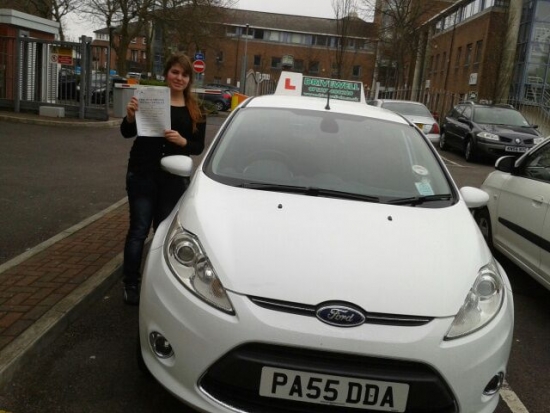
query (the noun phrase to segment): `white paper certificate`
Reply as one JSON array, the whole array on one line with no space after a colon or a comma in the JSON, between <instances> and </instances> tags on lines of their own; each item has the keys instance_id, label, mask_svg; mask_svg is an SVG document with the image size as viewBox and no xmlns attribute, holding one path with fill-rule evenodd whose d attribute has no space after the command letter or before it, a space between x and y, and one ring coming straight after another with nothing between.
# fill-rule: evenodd
<instances>
[{"instance_id":1,"label":"white paper certificate","mask_svg":"<svg viewBox=\"0 0 550 413\"><path fill-rule=\"evenodd\" d=\"M136 112L136 118L138 136L160 137L164 136L164 131L171 129L170 110L170 91L168 87L153 86L136 88L134 94L137 97L139 106Z\"/></svg>"}]
</instances>

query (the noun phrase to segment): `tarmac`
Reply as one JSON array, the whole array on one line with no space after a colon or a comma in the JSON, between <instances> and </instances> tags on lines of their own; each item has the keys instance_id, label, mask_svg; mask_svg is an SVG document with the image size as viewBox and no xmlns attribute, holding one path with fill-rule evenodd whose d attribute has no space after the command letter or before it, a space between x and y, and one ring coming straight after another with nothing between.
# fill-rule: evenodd
<instances>
[{"instance_id":1,"label":"tarmac","mask_svg":"<svg viewBox=\"0 0 550 413\"><path fill-rule=\"evenodd\" d=\"M41 351L58 337L72 321L79 317L90 305L104 294L121 277L122 255L124 241L128 227L128 206L125 198L104 210L67 229L18 256L0 265L0 391L17 372L39 355ZM0 120L45 125L92 127L119 126L120 119L116 118L105 121L91 121L69 118L51 118L31 114L0 112Z\"/></svg>"}]
</instances>

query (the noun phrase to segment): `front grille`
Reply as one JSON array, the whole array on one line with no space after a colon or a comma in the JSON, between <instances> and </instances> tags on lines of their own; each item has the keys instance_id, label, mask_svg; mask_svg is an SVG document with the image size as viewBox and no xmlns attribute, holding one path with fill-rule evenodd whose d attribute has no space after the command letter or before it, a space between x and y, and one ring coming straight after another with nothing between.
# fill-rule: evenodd
<instances>
[{"instance_id":1,"label":"front grille","mask_svg":"<svg viewBox=\"0 0 550 413\"><path fill-rule=\"evenodd\" d=\"M336 353L256 343L251 343L236 348L212 365L200 380L201 390L220 403L240 412L257 413L328 413L332 412L351 413L374 413L374 410L329 406L259 396L259 386L262 367L267 366L363 379L406 383L410 385L406 413L458 413L458 407L450 390L441 376L429 366L421 363Z\"/></svg>"},{"instance_id":2,"label":"front grille","mask_svg":"<svg viewBox=\"0 0 550 413\"><path fill-rule=\"evenodd\" d=\"M365 323L370 324L376 324L398 326L420 326L428 323L433 320L433 317L414 316L367 312L362 310L366 319ZM284 301L258 297L250 296L248 298L257 305L274 311L285 312L305 316L316 317L317 306Z\"/></svg>"}]
</instances>

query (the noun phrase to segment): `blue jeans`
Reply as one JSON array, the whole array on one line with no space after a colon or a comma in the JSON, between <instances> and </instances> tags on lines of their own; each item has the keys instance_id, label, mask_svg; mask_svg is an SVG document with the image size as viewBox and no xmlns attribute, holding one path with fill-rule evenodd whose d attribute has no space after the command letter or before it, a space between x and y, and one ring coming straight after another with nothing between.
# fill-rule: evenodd
<instances>
[{"instance_id":1,"label":"blue jeans","mask_svg":"<svg viewBox=\"0 0 550 413\"><path fill-rule=\"evenodd\" d=\"M124 247L123 282L128 285L137 285L141 277L141 266L145 241L152 226L155 231L158 226L171 212L186 189L188 179L170 174L164 171L146 172L145 173L128 171L126 178L126 188L128 196L130 215L130 223Z\"/></svg>"}]
</instances>

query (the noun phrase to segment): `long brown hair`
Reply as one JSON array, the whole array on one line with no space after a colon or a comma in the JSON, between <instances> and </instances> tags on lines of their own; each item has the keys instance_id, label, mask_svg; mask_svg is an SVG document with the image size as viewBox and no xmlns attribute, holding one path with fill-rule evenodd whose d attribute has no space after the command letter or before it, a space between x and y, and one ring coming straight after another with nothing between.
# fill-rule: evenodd
<instances>
[{"instance_id":1,"label":"long brown hair","mask_svg":"<svg viewBox=\"0 0 550 413\"><path fill-rule=\"evenodd\" d=\"M167 78L169 70L175 65L179 65L183 68L184 74L189 75L189 81L188 85L183 91L185 102L192 120L193 128L195 132L197 123L204 122L204 116L192 91L193 87L194 75L190 59L184 53L178 53L170 56L167 60L164 67L164 77Z\"/></svg>"}]
</instances>

